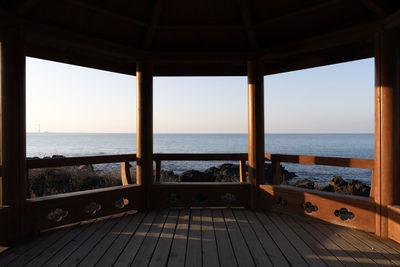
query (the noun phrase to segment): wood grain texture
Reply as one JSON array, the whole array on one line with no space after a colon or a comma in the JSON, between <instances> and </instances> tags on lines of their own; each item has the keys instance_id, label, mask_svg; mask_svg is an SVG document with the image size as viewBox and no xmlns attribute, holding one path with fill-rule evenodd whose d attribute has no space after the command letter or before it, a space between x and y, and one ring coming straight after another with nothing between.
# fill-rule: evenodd
<instances>
[{"instance_id":1,"label":"wood grain texture","mask_svg":"<svg viewBox=\"0 0 400 267\"><path fill-rule=\"evenodd\" d=\"M108 188L62 194L31 199L26 200L26 207L25 216L27 221L24 225L25 231L30 232L58 226L113 214L137 209L142 206L141 199L142 190L140 186L132 185ZM49 219L49 213L57 209L61 209L69 213L60 221L53 221ZM86 207L93 204L100 205L100 209L93 213L86 213ZM125 199L124 207L119 206L124 200Z\"/></svg>"},{"instance_id":2,"label":"wood grain texture","mask_svg":"<svg viewBox=\"0 0 400 267\"><path fill-rule=\"evenodd\" d=\"M240 208L229 209L225 208L195 208L193 209L170 209L141 211L137 213L129 212L86 221L82 223L53 229L35 237L12 243L10 248L0 254L0 266L11 266L181 266L229 266L387 266L400 265L400 245L389 239L383 239L371 234L334 225L308 218L270 212L256 211Z\"/></svg>"},{"instance_id":3,"label":"wood grain texture","mask_svg":"<svg viewBox=\"0 0 400 267\"><path fill-rule=\"evenodd\" d=\"M375 232L375 213L376 206L374 200L366 197L360 197L305 189L282 185L278 186L265 185L261 185L260 204L265 209L294 214L299 215L308 216L332 223L345 226L363 230L370 232ZM353 213L354 217L350 219L343 219L339 216L335 216L335 211L344 208L349 212ZM318 207L318 210L310 213L306 212L304 206L308 201L313 205Z\"/></svg>"}]
</instances>

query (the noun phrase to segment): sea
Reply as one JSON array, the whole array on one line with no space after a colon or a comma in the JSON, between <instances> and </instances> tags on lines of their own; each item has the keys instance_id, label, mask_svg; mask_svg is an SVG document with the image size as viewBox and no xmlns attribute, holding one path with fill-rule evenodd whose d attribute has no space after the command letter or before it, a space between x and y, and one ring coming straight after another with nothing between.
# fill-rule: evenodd
<instances>
[{"instance_id":1,"label":"sea","mask_svg":"<svg viewBox=\"0 0 400 267\"><path fill-rule=\"evenodd\" d=\"M119 154L128 154L136 152L136 134L98 133L27 133L27 157L43 157L57 155L61 155L69 157L76 156L106 155ZM265 134L265 149L266 153L340 157L374 159L374 134ZM247 134L154 134L153 153L247 153L248 147ZM341 176L348 180L358 180L370 185L371 181L371 170L350 168L310 165L286 163L282 165L289 171L296 173L298 179L305 178L320 184L327 184L329 180L336 176ZM164 161L162 165L162 170L171 170L178 174L191 169L203 171L212 166L218 166L224 163L233 163L238 164L238 162L192 161ZM101 170L119 168L119 164L102 164L96 167Z\"/></svg>"}]
</instances>

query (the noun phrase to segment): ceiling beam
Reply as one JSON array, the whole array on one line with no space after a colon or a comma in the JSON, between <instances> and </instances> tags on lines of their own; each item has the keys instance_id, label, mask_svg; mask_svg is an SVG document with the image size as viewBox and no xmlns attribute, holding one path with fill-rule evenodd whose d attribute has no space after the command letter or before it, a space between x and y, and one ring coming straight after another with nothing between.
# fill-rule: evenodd
<instances>
[{"instance_id":1,"label":"ceiling beam","mask_svg":"<svg viewBox=\"0 0 400 267\"><path fill-rule=\"evenodd\" d=\"M51 26L27 20L20 20L25 36L27 43L32 42L43 46L56 44L58 47L66 49L75 48L92 53L97 53L103 56L107 56L111 58L120 59L128 59L133 60L143 58L145 54L144 50L120 44L97 37L92 37L87 34L75 32L54 26Z\"/></svg>"},{"instance_id":2,"label":"ceiling beam","mask_svg":"<svg viewBox=\"0 0 400 267\"><path fill-rule=\"evenodd\" d=\"M400 27L400 10L397 11L390 15L385 18L385 28L388 29L394 29Z\"/></svg>"},{"instance_id":3,"label":"ceiling beam","mask_svg":"<svg viewBox=\"0 0 400 267\"><path fill-rule=\"evenodd\" d=\"M348 44L360 42L366 40L372 40L375 33L383 28L383 20L378 20L376 21L370 22L344 29L312 37L304 40L292 42L290 45L280 45L276 47L265 50L259 54L261 60L272 62L280 61L281 59L303 54Z\"/></svg>"},{"instance_id":4,"label":"ceiling beam","mask_svg":"<svg viewBox=\"0 0 400 267\"><path fill-rule=\"evenodd\" d=\"M238 1L240 12L242 16L248 37L250 45L253 50L258 50L259 46L252 24L250 12L247 1L245 0L238 0Z\"/></svg>"},{"instance_id":5,"label":"ceiling beam","mask_svg":"<svg viewBox=\"0 0 400 267\"><path fill-rule=\"evenodd\" d=\"M359 0L362 4L363 5L368 9L374 13L379 17L383 18L387 16L388 14L388 12L380 6L377 4L372 0Z\"/></svg>"},{"instance_id":6,"label":"ceiling beam","mask_svg":"<svg viewBox=\"0 0 400 267\"><path fill-rule=\"evenodd\" d=\"M267 64L265 68L265 73L266 75L298 70L329 65L333 64L346 62L350 61L363 59L373 57L373 45L357 46L357 50L355 51L354 47L343 47L338 52L337 50L331 51L322 51L319 53L311 53L292 58L278 62L274 64Z\"/></svg>"},{"instance_id":7,"label":"ceiling beam","mask_svg":"<svg viewBox=\"0 0 400 267\"><path fill-rule=\"evenodd\" d=\"M144 40L143 45L144 49L149 49L154 38L156 30L156 26L158 23L161 13L163 6L164 0L156 0L153 11L151 17L151 21L147 32Z\"/></svg>"},{"instance_id":8,"label":"ceiling beam","mask_svg":"<svg viewBox=\"0 0 400 267\"><path fill-rule=\"evenodd\" d=\"M165 24L161 25L156 25L155 28L159 30L198 30L200 31L205 30L203 31L212 30L235 30L246 29L246 27L242 24L230 24L210 25L172 25Z\"/></svg>"},{"instance_id":9,"label":"ceiling beam","mask_svg":"<svg viewBox=\"0 0 400 267\"><path fill-rule=\"evenodd\" d=\"M254 59L256 53L245 51L184 51L180 52L160 51L153 51L148 54L149 59L159 62L194 62L198 63L205 62L216 62L220 63L225 62L227 63L232 62L246 62L247 60Z\"/></svg>"},{"instance_id":10,"label":"ceiling beam","mask_svg":"<svg viewBox=\"0 0 400 267\"><path fill-rule=\"evenodd\" d=\"M254 27L264 27L276 24L280 21L289 20L294 18L295 17L309 13L316 12L322 9L327 9L343 1L344 0L332 0L328 1L325 1L320 4L315 5L303 8L302 9L287 13L276 17L270 18L266 20L258 22L259 23L254 24Z\"/></svg>"},{"instance_id":11,"label":"ceiling beam","mask_svg":"<svg viewBox=\"0 0 400 267\"><path fill-rule=\"evenodd\" d=\"M65 0L65 3L74 4L72 5L78 6L100 13L115 17L116 18L120 19L145 28L149 27L149 24L145 22L136 19L130 16L115 12L106 8L91 4L91 3L86 2L82 2L78 0Z\"/></svg>"},{"instance_id":12,"label":"ceiling beam","mask_svg":"<svg viewBox=\"0 0 400 267\"><path fill-rule=\"evenodd\" d=\"M20 6L18 6L15 12L19 15L23 15L30 11L30 10L38 4L41 1L43 0L25 0Z\"/></svg>"}]
</instances>

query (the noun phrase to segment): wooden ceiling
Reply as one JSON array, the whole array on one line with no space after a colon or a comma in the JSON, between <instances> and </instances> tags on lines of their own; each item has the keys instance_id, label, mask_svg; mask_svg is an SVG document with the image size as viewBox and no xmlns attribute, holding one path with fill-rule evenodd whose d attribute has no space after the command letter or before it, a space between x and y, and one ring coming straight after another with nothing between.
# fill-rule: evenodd
<instances>
[{"instance_id":1,"label":"wooden ceiling","mask_svg":"<svg viewBox=\"0 0 400 267\"><path fill-rule=\"evenodd\" d=\"M284 0L280 1L264 0L152 0L146 1L128 0L0 0L0 37L5 36L4 32L16 27L22 30L27 56L40 58L128 74L135 74L135 65L138 60L154 60L155 75L164 76L207 75L246 75L246 60L259 59L265 61L265 74L270 74L365 58L373 56L373 41L375 33L385 28L394 28L400 24L400 1L394 0Z\"/></svg>"}]
</instances>

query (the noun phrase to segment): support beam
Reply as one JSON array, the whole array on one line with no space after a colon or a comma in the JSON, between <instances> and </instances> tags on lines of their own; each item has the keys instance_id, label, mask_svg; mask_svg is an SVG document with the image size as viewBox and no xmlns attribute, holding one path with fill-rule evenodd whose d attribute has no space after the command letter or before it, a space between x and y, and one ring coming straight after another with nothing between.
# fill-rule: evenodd
<instances>
[{"instance_id":1,"label":"support beam","mask_svg":"<svg viewBox=\"0 0 400 267\"><path fill-rule=\"evenodd\" d=\"M19 15L23 15L27 13L33 8L37 5L38 5L41 0L26 0L16 9L16 13Z\"/></svg>"},{"instance_id":2,"label":"support beam","mask_svg":"<svg viewBox=\"0 0 400 267\"><path fill-rule=\"evenodd\" d=\"M143 195L144 207L148 207L149 199L148 199L150 187L152 185L153 169L153 76L152 63L148 61L138 62L136 68L137 90L137 130L136 134L137 142L137 157L136 178L137 184L142 185L143 187Z\"/></svg>"},{"instance_id":3,"label":"support beam","mask_svg":"<svg viewBox=\"0 0 400 267\"><path fill-rule=\"evenodd\" d=\"M1 163L3 171L2 182L2 197L1 204L10 206L12 217L9 233L11 237L18 237L21 233L22 227L21 220L23 212L23 206L26 196L27 189L26 168L26 131L25 108L25 55L23 43L18 27L11 28L7 31L2 33L1 50L1 71L0 75L1 105L1 128L0 133L1 153Z\"/></svg>"},{"instance_id":4,"label":"support beam","mask_svg":"<svg viewBox=\"0 0 400 267\"><path fill-rule=\"evenodd\" d=\"M92 11L116 18L145 28L149 27L149 25L145 22L136 19L131 16L116 12L109 9L96 4L93 4L87 1L71 0L65 0L64 3L81 7Z\"/></svg>"},{"instance_id":5,"label":"support beam","mask_svg":"<svg viewBox=\"0 0 400 267\"><path fill-rule=\"evenodd\" d=\"M161 13L163 6L163 4L164 0L157 0L154 6L154 7L149 28L146 34L143 45L144 49L149 49L154 38L155 33L156 31L156 27L158 23Z\"/></svg>"},{"instance_id":6,"label":"support beam","mask_svg":"<svg viewBox=\"0 0 400 267\"><path fill-rule=\"evenodd\" d=\"M378 216L376 233L383 237L388 237L388 214L387 205L400 204L399 149L399 141L400 137L399 126L400 114L399 110L400 102L400 77L399 73L400 69L399 35L389 31L382 31L377 35L375 43L375 84L375 151L374 188L374 195L377 206L377 212Z\"/></svg>"},{"instance_id":7,"label":"support beam","mask_svg":"<svg viewBox=\"0 0 400 267\"><path fill-rule=\"evenodd\" d=\"M264 87L263 64L259 61L249 61L247 66L248 76L248 178L252 186L251 203L251 208L256 208L258 187L259 185L264 183L264 156L265 152L264 143Z\"/></svg>"},{"instance_id":8,"label":"support beam","mask_svg":"<svg viewBox=\"0 0 400 267\"><path fill-rule=\"evenodd\" d=\"M377 4L372 0L359 0L362 4L363 5L368 9L374 13L379 17L384 18L388 14L386 10L379 5Z\"/></svg>"},{"instance_id":9,"label":"support beam","mask_svg":"<svg viewBox=\"0 0 400 267\"><path fill-rule=\"evenodd\" d=\"M383 28L383 22L380 20L365 23L333 32L325 33L306 39L289 44L281 45L262 51L259 56L263 61L274 62L278 62L285 58L293 57L304 54L349 44L360 42L367 40L372 40L375 33Z\"/></svg>"},{"instance_id":10,"label":"support beam","mask_svg":"<svg viewBox=\"0 0 400 267\"><path fill-rule=\"evenodd\" d=\"M250 45L253 50L258 50L259 48L258 42L254 31L251 19L251 15L249 10L247 1L243 0L238 0L239 7L246 30L250 44Z\"/></svg>"},{"instance_id":11,"label":"support beam","mask_svg":"<svg viewBox=\"0 0 400 267\"><path fill-rule=\"evenodd\" d=\"M278 25L284 21L292 21L292 23L296 23L295 19L301 16L311 15L316 13L320 13L324 11L324 9L327 10L331 9L333 6L341 4L342 0L326 0L319 4L304 7L298 10L297 10L274 17L255 23L254 26L255 27L259 28L272 26L274 25Z\"/></svg>"},{"instance_id":12,"label":"support beam","mask_svg":"<svg viewBox=\"0 0 400 267\"><path fill-rule=\"evenodd\" d=\"M384 25L385 29L390 30L388 29L392 29L399 28L400 26L400 9L392 14L386 17L384 21Z\"/></svg>"}]
</instances>

